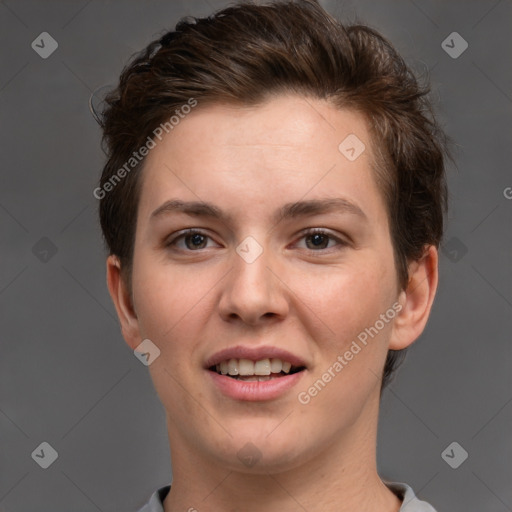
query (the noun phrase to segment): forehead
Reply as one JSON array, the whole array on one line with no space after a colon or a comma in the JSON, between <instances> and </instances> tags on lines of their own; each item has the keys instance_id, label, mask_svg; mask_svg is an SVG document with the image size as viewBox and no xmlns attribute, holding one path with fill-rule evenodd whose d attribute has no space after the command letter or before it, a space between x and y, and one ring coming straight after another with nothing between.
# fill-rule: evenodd
<instances>
[{"instance_id":1,"label":"forehead","mask_svg":"<svg viewBox=\"0 0 512 512\"><path fill-rule=\"evenodd\" d=\"M169 194L195 200L211 200L216 197L220 201L234 203L238 201L240 206L276 206L286 198L296 200L300 198L333 197L344 193L370 203L369 208L379 207L380 195L372 171L373 157L369 133L363 115L350 110L340 110L325 101L297 96L279 96L257 106L239 106L220 104L198 105L191 113L183 117L147 156L144 167L140 211L144 212L171 198Z\"/></svg>"}]
</instances>

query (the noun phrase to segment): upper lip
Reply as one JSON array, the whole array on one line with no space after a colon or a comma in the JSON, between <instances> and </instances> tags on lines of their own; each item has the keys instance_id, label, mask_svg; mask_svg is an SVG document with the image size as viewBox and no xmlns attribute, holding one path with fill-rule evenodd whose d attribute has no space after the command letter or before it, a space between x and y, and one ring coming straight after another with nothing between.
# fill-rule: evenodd
<instances>
[{"instance_id":1,"label":"upper lip","mask_svg":"<svg viewBox=\"0 0 512 512\"><path fill-rule=\"evenodd\" d=\"M207 359L205 363L205 368L207 369L229 359L248 359L254 361L258 361L264 359L269 359L274 358L291 363L293 367L305 367L306 365L304 361L299 357L286 350L273 346L250 347L239 345L238 346L227 348L217 352Z\"/></svg>"}]
</instances>

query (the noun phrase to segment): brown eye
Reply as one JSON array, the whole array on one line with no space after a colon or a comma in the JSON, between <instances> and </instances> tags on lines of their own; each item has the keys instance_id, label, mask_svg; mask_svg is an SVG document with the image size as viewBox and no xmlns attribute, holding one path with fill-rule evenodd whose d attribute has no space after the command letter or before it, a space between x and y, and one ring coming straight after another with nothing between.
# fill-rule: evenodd
<instances>
[{"instance_id":1,"label":"brown eye","mask_svg":"<svg viewBox=\"0 0 512 512\"><path fill-rule=\"evenodd\" d=\"M311 241L311 246L306 242L306 246L310 249L324 249L328 247L329 241L329 237L325 234L317 233L305 236L306 241Z\"/></svg>"},{"instance_id":2,"label":"brown eye","mask_svg":"<svg viewBox=\"0 0 512 512\"><path fill-rule=\"evenodd\" d=\"M205 240L208 238L202 234L196 233L195 234L189 235L184 236L185 244L189 249L200 249L205 247Z\"/></svg>"},{"instance_id":3,"label":"brown eye","mask_svg":"<svg viewBox=\"0 0 512 512\"><path fill-rule=\"evenodd\" d=\"M340 249L348 245L348 243L326 231L321 229L315 229L304 232L301 238L305 240L305 249L315 252L320 252L326 249Z\"/></svg>"},{"instance_id":4,"label":"brown eye","mask_svg":"<svg viewBox=\"0 0 512 512\"><path fill-rule=\"evenodd\" d=\"M202 232L197 230L190 229L180 234L172 239L166 243L166 247L173 248L184 251L195 251L207 248L208 240L212 240L209 236Z\"/></svg>"}]
</instances>

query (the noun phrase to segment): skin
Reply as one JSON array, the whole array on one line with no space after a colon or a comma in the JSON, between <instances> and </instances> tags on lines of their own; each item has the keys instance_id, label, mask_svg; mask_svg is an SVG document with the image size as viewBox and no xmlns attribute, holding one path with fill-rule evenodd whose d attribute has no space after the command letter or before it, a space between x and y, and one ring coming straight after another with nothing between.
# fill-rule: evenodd
<instances>
[{"instance_id":1,"label":"skin","mask_svg":"<svg viewBox=\"0 0 512 512\"><path fill-rule=\"evenodd\" d=\"M277 96L254 108L222 105L198 106L149 153L145 164L136 230L131 294L121 276L119 260L113 255L107 259L107 280L126 342L133 350L147 337L158 346L162 354L148 367L156 390L166 410L173 471L172 489L165 501L165 511L251 511L397 512L401 502L380 480L376 467L376 440L381 376L387 350L406 348L421 334L428 318L437 285L437 250L428 246L422 259L410 264L408 289L399 290L385 202L373 176L371 139L362 114L337 109L325 101L295 96ZM290 351L306 360L307 368L298 385L273 401L246 402L225 397L212 383L203 363L216 351L239 344L252 346L273 345ZM348 349L359 333L372 326L397 300L403 308L306 406L297 400L298 393L306 390ZM273 215L285 202L342 197L363 210L364 217L346 211L311 215L274 222ZM175 212L152 218L151 213L169 199L212 202L233 217L229 222ZM337 147L352 132L367 146L355 161L349 161ZM234 249L249 235L264 249L261 255L249 265ZM250 441L261 455L255 466L247 467L236 455ZM174 235L186 228L199 228L209 239L182 240L165 247ZM328 234L318 248L302 230L322 227Z\"/></svg>"}]
</instances>

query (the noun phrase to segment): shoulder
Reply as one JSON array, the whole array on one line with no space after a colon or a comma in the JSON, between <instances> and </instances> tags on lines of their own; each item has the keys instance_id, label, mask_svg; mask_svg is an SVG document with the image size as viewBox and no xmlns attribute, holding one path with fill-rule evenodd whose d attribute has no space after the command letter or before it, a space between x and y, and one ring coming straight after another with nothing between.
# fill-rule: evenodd
<instances>
[{"instance_id":1,"label":"shoulder","mask_svg":"<svg viewBox=\"0 0 512 512\"><path fill-rule=\"evenodd\" d=\"M431 505L424 501L419 500L410 486L404 483L396 482L386 482L386 484L403 502L399 512L436 512L434 508Z\"/></svg>"},{"instance_id":2,"label":"shoulder","mask_svg":"<svg viewBox=\"0 0 512 512\"><path fill-rule=\"evenodd\" d=\"M163 502L170 490L170 484L160 488L154 492L151 496L149 500L138 512L164 512Z\"/></svg>"}]
</instances>

